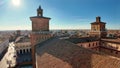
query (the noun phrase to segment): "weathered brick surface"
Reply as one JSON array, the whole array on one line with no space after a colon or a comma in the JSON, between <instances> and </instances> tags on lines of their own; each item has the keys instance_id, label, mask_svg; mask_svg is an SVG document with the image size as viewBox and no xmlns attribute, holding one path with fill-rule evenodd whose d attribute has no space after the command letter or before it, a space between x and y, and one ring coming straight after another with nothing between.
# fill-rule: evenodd
<instances>
[{"instance_id":1,"label":"weathered brick surface","mask_svg":"<svg viewBox=\"0 0 120 68\"><path fill-rule=\"evenodd\" d=\"M54 39L47 41L38 45L37 44L36 51L36 55L37 67L40 68L119 68L120 66L120 59L108 56L109 55L106 55L92 51L78 46L74 44L64 40Z\"/></svg>"},{"instance_id":2,"label":"weathered brick surface","mask_svg":"<svg viewBox=\"0 0 120 68\"><path fill-rule=\"evenodd\" d=\"M42 17L38 17L34 18L31 18L32 22L32 31L37 31L44 30L48 31L49 29L49 19Z\"/></svg>"}]
</instances>

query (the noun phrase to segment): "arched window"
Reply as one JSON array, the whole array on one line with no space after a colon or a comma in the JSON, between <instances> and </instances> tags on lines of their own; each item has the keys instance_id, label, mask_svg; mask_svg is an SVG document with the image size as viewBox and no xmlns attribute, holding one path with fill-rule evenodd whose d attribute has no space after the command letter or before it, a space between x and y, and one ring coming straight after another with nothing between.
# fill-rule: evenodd
<instances>
[{"instance_id":1,"label":"arched window","mask_svg":"<svg viewBox=\"0 0 120 68\"><path fill-rule=\"evenodd\" d=\"M96 45L97 47L97 43L96 41Z\"/></svg>"},{"instance_id":2,"label":"arched window","mask_svg":"<svg viewBox=\"0 0 120 68\"><path fill-rule=\"evenodd\" d=\"M17 54L19 54L19 50L17 50Z\"/></svg>"},{"instance_id":3,"label":"arched window","mask_svg":"<svg viewBox=\"0 0 120 68\"><path fill-rule=\"evenodd\" d=\"M29 53L29 51L30 50L26 49L26 52Z\"/></svg>"},{"instance_id":4,"label":"arched window","mask_svg":"<svg viewBox=\"0 0 120 68\"><path fill-rule=\"evenodd\" d=\"M20 50L20 54L22 54L22 50Z\"/></svg>"},{"instance_id":5,"label":"arched window","mask_svg":"<svg viewBox=\"0 0 120 68\"><path fill-rule=\"evenodd\" d=\"M89 42L89 46L90 48L90 44Z\"/></svg>"},{"instance_id":6,"label":"arched window","mask_svg":"<svg viewBox=\"0 0 120 68\"><path fill-rule=\"evenodd\" d=\"M23 50L23 54L26 53L24 48Z\"/></svg>"},{"instance_id":7,"label":"arched window","mask_svg":"<svg viewBox=\"0 0 120 68\"><path fill-rule=\"evenodd\" d=\"M31 48L30 51L31 52L32 52Z\"/></svg>"},{"instance_id":8,"label":"arched window","mask_svg":"<svg viewBox=\"0 0 120 68\"><path fill-rule=\"evenodd\" d=\"M112 53L113 53L112 49L111 52Z\"/></svg>"},{"instance_id":9,"label":"arched window","mask_svg":"<svg viewBox=\"0 0 120 68\"><path fill-rule=\"evenodd\" d=\"M93 45L94 47L94 42Z\"/></svg>"}]
</instances>

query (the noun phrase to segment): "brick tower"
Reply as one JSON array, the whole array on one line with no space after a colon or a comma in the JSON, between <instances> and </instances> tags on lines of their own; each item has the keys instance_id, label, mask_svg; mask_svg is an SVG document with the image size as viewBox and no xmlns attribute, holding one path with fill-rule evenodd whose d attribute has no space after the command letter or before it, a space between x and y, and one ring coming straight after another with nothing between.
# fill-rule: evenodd
<instances>
[{"instance_id":1,"label":"brick tower","mask_svg":"<svg viewBox=\"0 0 120 68\"><path fill-rule=\"evenodd\" d=\"M101 17L97 16L99 17L96 17L96 22L91 23L91 27L90 36L95 37L101 38L105 38L107 34L106 27L106 23L105 22L101 22Z\"/></svg>"},{"instance_id":2,"label":"brick tower","mask_svg":"<svg viewBox=\"0 0 120 68\"><path fill-rule=\"evenodd\" d=\"M36 68L35 57L35 45L48 39L52 36L51 35L49 31L49 22L50 18L46 17L43 16L43 10L40 5L39 8L37 10L37 16L31 17L30 18L31 22L32 20L32 29L31 38L32 52L32 56L33 68Z\"/></svg>"}]
</instances>

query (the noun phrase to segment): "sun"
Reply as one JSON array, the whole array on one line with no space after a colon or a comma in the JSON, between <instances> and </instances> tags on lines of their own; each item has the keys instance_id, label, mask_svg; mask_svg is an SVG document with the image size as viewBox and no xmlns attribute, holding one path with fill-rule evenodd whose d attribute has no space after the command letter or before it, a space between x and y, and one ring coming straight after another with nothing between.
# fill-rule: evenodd
<instances>
[{"instance_id":1,"label":"sun","mask_svg":"<svg viewBox=\"0 0 120 68\"><path fill-rule=\"evenodd\" d=\"M13 5L18 6L20 5L20 0L12 0Z\"/></svg>"}]
</instances>

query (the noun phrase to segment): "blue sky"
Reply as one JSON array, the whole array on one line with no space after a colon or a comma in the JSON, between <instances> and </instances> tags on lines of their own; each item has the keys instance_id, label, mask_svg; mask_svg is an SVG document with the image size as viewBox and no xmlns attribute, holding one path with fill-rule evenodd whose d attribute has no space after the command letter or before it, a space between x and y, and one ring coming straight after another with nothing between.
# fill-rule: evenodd
<instances>
[{"instance_id":1,"label":"blue sky","mask_svg":"<svg viewBox=\"0 0 120 68\"><path fill-rule=\"evenodd\" d=\"M50 24L50 29L90 29L90 23L95 21L95 17L97 16L101 16L102 20L102 21L107 23L107 29L120 29L120 0L20 0L20 5L18 6L13 5L12 0L0 0L0 30L31 30L31 22L29 18L29 17L34 16L36 16L36 10L40 4L43 9L44 9L44 16L49 17L51 17Z\"/></svg>"}]
</instances>

